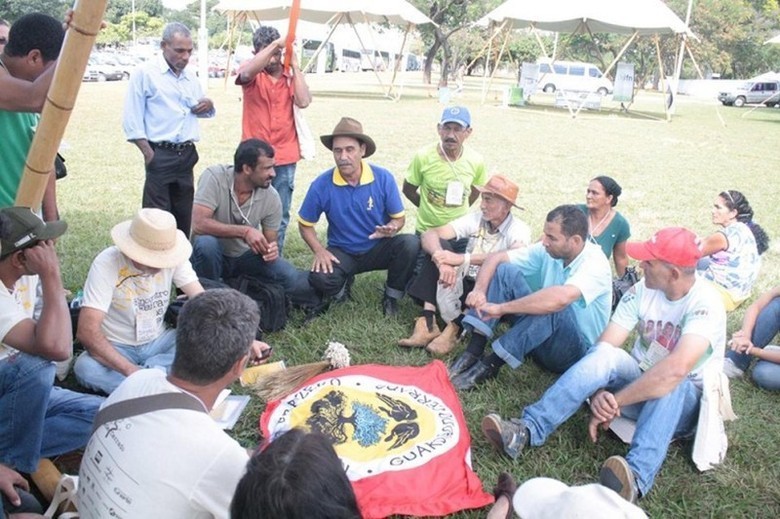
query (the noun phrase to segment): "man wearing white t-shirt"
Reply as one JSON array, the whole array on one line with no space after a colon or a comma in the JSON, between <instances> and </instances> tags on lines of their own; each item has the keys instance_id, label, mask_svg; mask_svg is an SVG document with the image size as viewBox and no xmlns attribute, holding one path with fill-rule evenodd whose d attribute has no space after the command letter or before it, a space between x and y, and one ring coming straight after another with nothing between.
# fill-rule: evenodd
<instances>
[{"instance_id":1,"label":"man wearing white t-shirt","mask_svg":"<svg viewBox=\"0 0 780 519\"><path fill-rule=\"evenodd\" d=\"M2 236L0 266L0 463L18 471L30 473L35 471L41 458L60 455L83 447L88 440L92 421L103 399L93 395L85 395L54 386L55 362L67 359L72 352L72 334L70 316L65 298L54 241L64 233L67 226L63 221L44 222L28 208L10 207L0 210L0 232ZM33 317L38 283L41 287L42 304L39 319Z\"/></svg>"},{"instance_id":2,"label":"man wearing white t-shirt","mask_svg":"<svg viewBox=\"0 0 780 519\"><path fill-rule=\"evenodd\" d=\"M176 328L177 348L169 376L159 370L142 370L131 375L109 396L95 421L95 430L85 450L79 474L79 512L82 519L113 517L183 519L228 518L231 499L249 458L247 451L222 431L209 414L221 391L238 379L249 359L259 317L257 303L233 289L214 289L197 296L183 306ZM164 398L178 398L186 403L159 404L161 394ZM133 401L138 408L127 410L128 401Z\"/></svg>"},{"instance_id":3,"label":"man wearing white t-shirt","mask_svg":"<svg viewBox=\"0 0 780 519\"><path fill-rule=\"evenodd\" d=\"M133 219L117 224L110 232L115 245L104 250L94 260L85 282L82 306L79 318L77 337L86 350L75 362L74 371L79 382L86 387L109 394L129 375L140 369L154 367L167 370L173 361L175 346L175 331L166 327L163 319L169 304L173 284L189 297L199 294L203 289L188 259L193 249L182 231L177 230L174 215L159 209L146 208L139 210Z\"/></svg>"},{"instance_id":4,"label":"man wearing white t-shirt","mask_svg":"<svg viewBox=\"0 0 780 519\"><path fill-rule=\"evenodd\" d=\"M482 429L489 441L512 458L516 458L526 445L539 446L589 398L591 414L589 429L591 439L596 442L599 429L606 429L615 417L622 416L636 420L636 429L627 457L612 456L602 465L599 481L632 502L649 492L662 465L671 439L688 436L696 430L704 373L718 374L722 371L726 331L726 314L716 290L703 280L695 277L695 266L701 255L695 234L684 228L667 228L656 233L650 241L627 243L627 254L640 262L645 277L623 296L609 325L586 356L565 372L538 402L525 408L519 420L505 421L494 413L483 418ZM648 320L681 327L681 335L661 344L645 324ZM631 353L621 348L634 329L638 332Z\"/></svg>"}]
</instances>

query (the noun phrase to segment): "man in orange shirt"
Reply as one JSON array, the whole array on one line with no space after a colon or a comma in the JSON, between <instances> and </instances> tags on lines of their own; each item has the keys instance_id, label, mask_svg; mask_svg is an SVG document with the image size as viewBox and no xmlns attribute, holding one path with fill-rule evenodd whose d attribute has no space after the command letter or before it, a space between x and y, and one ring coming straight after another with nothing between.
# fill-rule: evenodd
<instances>
[{"instance_id":1,"label":"man in orange shirt","mask_svg":"<svg viewBox=\"0 0 780 519\"><path fill-rule=\"evenodd\" d=\"M284 72L282 62L282 51L286 43L274 27L262 26L254 32L253 42L256 55L241 66L236 82L244 90L243 109L242 141L253 138L270 143L275 152L275 177L272 184L278 193L282 202L282 219L278 234L278 254L282 254L294 186L296 163L301 157L292 107L306 108L311 103L311 95L303 74L300 70L294 53L291 62L291 70Z\"/></svg>"}]
</instances>

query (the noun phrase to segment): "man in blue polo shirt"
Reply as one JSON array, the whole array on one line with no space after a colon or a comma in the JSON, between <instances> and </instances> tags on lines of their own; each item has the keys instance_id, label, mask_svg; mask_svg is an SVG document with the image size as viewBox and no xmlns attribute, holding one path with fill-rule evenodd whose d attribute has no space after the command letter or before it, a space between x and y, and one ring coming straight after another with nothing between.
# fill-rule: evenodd
<instances>
[{"instance_id":1,"label":"man in blue polo shirt","mask_svg":"<svg viewBox=\"0 0 780 519\"><path fill-rule=\"evenodd\" d=\"M314 254L309 280L312 286L325 297L331 298L347 289L347 282L357 273L387 269L388 273L382 304L383 314L393 316L397 314L397 301L403 296L408 280L412 276L420 239L410 234L398 234L405 222L404 209L394 177L388 170L364 161L377 150L374 141L363 133L362 125L355 119L343 117L331 134L321 136L322 143L333 152L336 166L319 175L310 186L299 212L299 227L302 237ZM328 220L327 249L319 240L314 226L323 212Z\"/></svg>"},{"instance_id":2,"label":"man in blue polo shirt","mask_svg":"<svg viewBox=\"0 0 780 519\"><path fill-rule=\"evenodd\" d=\"M463 321L464 325L474 329L467 349L450 367L452 382L457 389L466 390L497 375L503 363L517 369L529 354L548 371L562 373L581 358L606 327L610 313L612 292L611 271L608 261L598 246L588 241L588 219L575 205L562 205L549 212L544 225L542 241L527 248L497 253L489 256L480 269L473 291L467 297L466 304L472 309ZM511 329L492 343L492 354L482 357L497 321L504 317L511 322Z\"/></svg>"}]
</instances>

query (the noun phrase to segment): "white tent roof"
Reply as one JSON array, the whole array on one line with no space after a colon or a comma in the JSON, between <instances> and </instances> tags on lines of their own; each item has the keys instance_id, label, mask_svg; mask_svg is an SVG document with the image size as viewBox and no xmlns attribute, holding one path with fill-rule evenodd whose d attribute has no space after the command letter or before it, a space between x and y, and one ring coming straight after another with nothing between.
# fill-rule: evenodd
<instances>
[{"instance_id":1,"label":"white tent roof","mask_svg":"<svg viewBox=\"0 0 780 519\"><path fill-rule=\"evenodd\" d=\"M316 23L327 23L342 14L347 14L353 23L370 22L381 23L386 22L400 25L433 23L430 19L405 0L301 0L301 10L299 19ZM213 8L222 12L246 12L255 16L262 21L278 20L289 18L292 0L223 0Z\"/></svg>"},{"instance_id":2,"label":"white tent roof","mask_svg":"<svg viewBox=\"0 0 780 519\"><path fill-rule=\"evenodd\" d=\"M479 24L486 25L491 21L502 23L506 20L510 28L522 28L533 27L537 29L558 32L575 32L584 24L593 32L602 32L632 34L636 31L640 35L687 32L684 22L660 0L509 0L480 19Z\"/></svg>"},{"instance_id":3,"label":"white tent roof","mask_svg":"<svg viewBox=\"0 0 780 519\"><path fill-rule=\"evenodd\" d=\"M780 35L779 35L770 39L766 42L764 43L769 44L780 44Z\"/></svg>"}]
</instances>

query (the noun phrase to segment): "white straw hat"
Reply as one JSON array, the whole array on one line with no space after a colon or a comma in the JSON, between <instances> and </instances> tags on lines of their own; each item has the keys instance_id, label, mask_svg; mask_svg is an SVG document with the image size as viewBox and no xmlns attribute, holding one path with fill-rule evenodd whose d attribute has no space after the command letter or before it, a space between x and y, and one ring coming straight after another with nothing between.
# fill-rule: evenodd
<instances>
[{"instance_id":1,"label":"white straw hat","mask_svg":"<svg viewBox=\"0 0 780 519\"><path fill-rule=\"evenodd\" d=\"M116 246L129 258L143 265L154 268L172 268L181 264L191 256L192 246L182 231L177 229L175 217L169 212L152 208L143 208L138 211L134 218L117 224L111 231L111 236Z\"/></svg>"},{"instance_id":2,"label":"white straw hat","mask_svg":"<svg viewBox=\"0 0 780 519\"><path fill-rule=\"evenodd\" d=\"M599 484L591 484L580 486L569 486L555 479L539 477L528 480L519 487L513 496L513 506L516 513L523 519L536 519L597 518L612 519L622 518L631 519L648 518L640 508L624 499L612 490Z\"/></svg>"}]
</instances>

